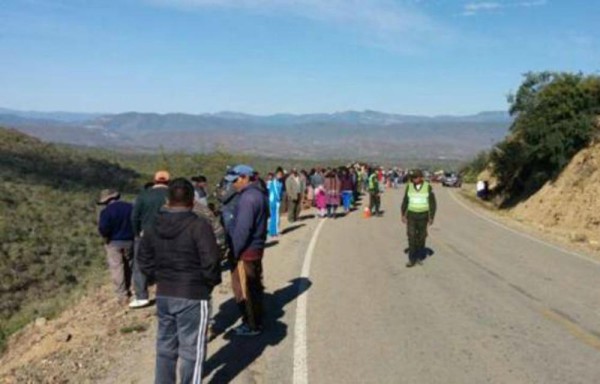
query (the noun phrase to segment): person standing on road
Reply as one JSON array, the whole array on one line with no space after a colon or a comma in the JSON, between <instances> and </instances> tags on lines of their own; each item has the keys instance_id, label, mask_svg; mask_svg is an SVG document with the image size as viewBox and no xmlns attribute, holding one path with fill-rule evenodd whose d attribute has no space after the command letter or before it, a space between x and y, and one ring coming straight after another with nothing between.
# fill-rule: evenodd
<instances>
[{"instance_id":1,"label":"person standing on road","mask_svg":"<svg viewBox=\"0 0 600 384\"><path fill-rule=\"evenodd\" d=\"M311 208L307 203L308 179L308 174L305 170L301 170L299 174L300 180L300 184L301 195L300 202L298 206L298 210L296 214L297 218L300 218L302 210Z\"/></svg>"},{"instance_id":2,"label":"person standing on road","mask_svg":"<svg viewBox=\"0 0 600 384\"><path fill-rule=\"evenodd\" d=\"M344 211L346 213L350 213L354 192L354 182L352 176L347 168L342 168L340 178L340 183L341 193Z\"/></svg>"},{"instance_id":3,"label":"person standing on road","mask_svg":"<svg viewBox=\"0 0 600 384\"><path fill-rule=\"evenodd\" d=\"M423 172L419 170L414 170L411 176L411 180L407 186L401 209L402 215L402 222L407 224L407 231L409 246L409 260L406 267L413 267L416 263L421 264L425 257L425 250L426 240L428 233L428 226L433 225L437 207L435 196L432 187L429 182L424 181L424 177Z\"/></svg>"},{"instance_id":4,"label":"person standing on road","mask_svg":"<svg viewBox=\"0 0 600 384\"><path fill-rule=\"evenodd\" d=\"M327 217L332 218L337 218L337 209L340 204L340 200L341 186L339 178L335 170L332 169L327 172L324 185L326 195L327 203Z\"/></svg>"},{"instance_id":5,"label":"person standing on road","mask_svg":"<svg viewBox=\"0 0 600 384\"><path fill-rule=\"evenodd\" d=\"M369 206L370 212L374 215L381 216L380 207L380 195L381 193L379 184L379 180L377 172L373 170L369 170L369 175L367 181L369 196Z\"/></svg>"},{"instance_id":6,"label":"person standing on road","mask_svg":"<svg viewBox=\"0 0 600 384\"><path fill-rule=\"evenodd\" d=\"M283 177L283 170L279 167L275 173L267 183L267 187L269 194L270 219L269 224L269 235L272 237L277 237L280 233L280 209L283 190L283 185L281 180Z\"/></svg>"},{"instance_id":7,"label":"person standing on road","mask_svg":"<svg viewBox=\"0 0 600 384\"><path fill-rule=\"evenodd\" d=\"M219 250L221 261L225 258L228 247L227 247L225 230L222 224L221 217L217 215L214 205L210 203L207 205L200 201L195 196L192 211L194 213L198 216L207 220L211 225ZM212 300L209 300L209 315L208 338L208 342L216 337L216 332L214 329L215 322L212 316L213 312Z\"/></svg>"},{"instance_id":8,"label":"person standing on road","mask_svg":"<svg viewBox=\"0 0 600 384\"><path fill-rule=\"evenodd\" d=\"M141 308L150 304L148 290L148 278L140 270L137 264L137 260L139 252L139 245L145 231L153 225L161 209L167 203L168 191L168 185L170 178L170 174L166 171L159 171L155 173L153 186L145 190L136 198L131 217L135 237L134 250L134 265L133 276L136 298L129 304L130 308Z\"/></svg>"},{"instance_id":9,"label":"person standing on road","mask_svg":"<svg viewBox=\"0 0 600 384\"><path fill-rule=\"evenodd\" d=\"M207 179L204 175L200 175L191 178L194 185L195 195L195 201L196 201L208 207Z\"/></svg>"},{"instance_id":10,"label":"person standing on road","mask_svg":"<svg viewBox=\"0 0 600 384\"><path fill-rule=\"evenodd\" d=\"M322 169L318 168L320 169L316 169L314 173L313 172L310 178L310 182L312 186L315 190L324 184L324 178Z\"/></svg>"},{"instance_id":11,"label":"person standing on road","mask_svg":"<svg viewBox=\"0 0 600 384\"><path fill-rule=\"evenodd\" d=\"M139 264L141 271L156 281L157 287L156 303L158 320L155 384L170 384L176 381L176 371L179 359L179 376L182 383L200 383L202 379L202 366L205 358L207 331L209 320L209 304L213 288L221 282L220 254L211 224L191 211L194 205L194 189L192 183L182 178L171 181L168 190L168 205L162 209L152 226L146 229L140 245Z\"/></svg>"},{"instance_id":12,"label":"person standing on road","mask_svg":"<svg viewBox=\"0 0 600 384\"><path fill-rule=\"evenodd\" d=\"M126 202L120 201L120 194L115 190L102 190L98 204L106 207L100 213L98 228L100 234L105 240L105 247L107 259L112 281L120 304L127 305L131 294L130 289L133 265L133 244L134 236L131 221L132 204Z\"/></svg>"},{"instance_id":13,"label":"person standing on road","mask_svg":"<svg viewBox=\"0 0 600 384\"><path fill-rule=\"evenodd\" d=\"M319 185L315 190L315 205L318 211L317 216L320 218L324 218L326 217L327 201L327 197L325 189L323 185Z\"/></svg>"},{"instance_id":14,"label":"person standing on road","mask_svg":"<svg viewBox=\"0 0 600 384\"><path fill-rule=\"evenodd\" d=\"M297 220L300 209L301 200L303 192L302 185L302 181L298 172L296 169L293 169L290 175L287 177L285 186L288 203L287 207L288 211L288 219L289 223L293 223Z\"/></svg>"},{"instance_id":15,"label":"person standing on road","mask_svg":"<svg viewBox=\"0 0 600 384\"><path fill-rule=\"evenodd\" d=\"M367 167L366 165L363 165L360 172L360 179L362 183L361 188L361 193L367 193L369 190L369 177L371 172Z\"/></svg>"},{"instance_id":16,"label":"person standing on road","mask_svg":"<svg viewBox=\"0 0 600 384\"><path fill-rule=\"evenodd\" d=\"M263 297L264 293L262 261L267 235L268 208L269 204L268 193L253 177L254 173L252 168L246 165L238 165L225 177L239 193L239 199L235 210L230 233L232 248L231 260L232 268L232 283L235 299L242 314L242 324L235 329L235 333L240 336L256 336L262 332L263 322Z\"/></svg>"},{"instance_id":17,"label":"person standing on road","mask_svg":"<svg viewBox=\"0 0 600 384\"><path fill-rule=\"evenodd\" d=\"M383 166L382 166L377 169L377 178L380 192L382 195L385 191L385 175L383 170Z\"/></svg>"}]
</instances>

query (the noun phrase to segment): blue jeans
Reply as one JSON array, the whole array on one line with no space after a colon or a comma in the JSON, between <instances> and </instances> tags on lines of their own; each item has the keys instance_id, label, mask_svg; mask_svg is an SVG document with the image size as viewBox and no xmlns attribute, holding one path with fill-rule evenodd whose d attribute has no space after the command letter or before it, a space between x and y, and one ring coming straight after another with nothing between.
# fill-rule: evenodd
<instances>
[{"instance_id":1,"label":"blue jeans","mask_svg":"<svg viewBox=\"0 0 600 384\"><path fill-rule=\"evenodd\" d=\"M161 296L156 298L156 303L158 319L157 348L155 379L155 384L176 384L176 370L178 359L180 358L179 376L182 383L200 384L202 380L202 366L205 359L207 338L207 328L209 320L209 300L193 300Z\"/></svg>"},{"instance_id":2,"label":"blue jeans","mask_svg":"<svg viewBox=\"0 0 600 384\"><path fill-rule=\"evenodd\" d=\"M349 212L351 207L353 192L349 190L342 192L342 199L345 212Z\"/></svg>"},{"instance_id":3,"label":"blue jeans","mask_svg":"<svg viewBox=\"0 0 600 384\"><path fill-rule=\"evenodd\" d=\"M331 218L335 218L336 217L336 213L338 206L336 205L332 205L328 204L327 207L327 216Z\"/></svg>"},{"instance_id":4,"label":"blue jeans","mask_svg":"<svg viewBox=\"0 0 600 384\"><path fill-rule=\"evenodd\" d=\"M279 235L280 219L280 214L279 216L280 208L280 201L274 201L270 203L270 209L269 232L269 236L275 236Z\"/></svg>"}]
</instances>

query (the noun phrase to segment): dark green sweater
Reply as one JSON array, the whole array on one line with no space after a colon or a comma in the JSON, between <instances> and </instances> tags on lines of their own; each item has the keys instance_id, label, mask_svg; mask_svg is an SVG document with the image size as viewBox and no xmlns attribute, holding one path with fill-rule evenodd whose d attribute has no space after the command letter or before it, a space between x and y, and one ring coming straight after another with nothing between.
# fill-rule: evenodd
<instances>
[{"instance_id":1,"label":"dark green sweater","mask_svg":"<svg viewBox=\"0 0 600 384\"><path fill-rule=\"evenodd\" d=\"M150 228L154 223L162 207L167 203L168 189L166 186L158 185L150 189L144 191L136 198L132 213L132 225L135 236L140 236L141 232Z\"/></svg>"}]
</instances>

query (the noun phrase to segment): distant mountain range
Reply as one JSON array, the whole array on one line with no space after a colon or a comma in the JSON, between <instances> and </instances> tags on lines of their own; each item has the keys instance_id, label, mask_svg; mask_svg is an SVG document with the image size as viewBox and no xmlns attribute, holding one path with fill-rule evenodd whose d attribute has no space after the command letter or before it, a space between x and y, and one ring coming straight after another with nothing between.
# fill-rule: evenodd
<instances>
[{"instance_id":1,"label":"distant mountain range","mask_svg":"<svg viewBox=\"0 0 600 384\"><path fill-rule=\"evenodd\" d=\"M375 111L351 111L328 114L280 114L261 116L232 112L194 115L179 113L162 114L133 112L117 114L89 114L83 113L19 111L0 108L0 125L17 129L47 141L97 147L120 148L149 151L158 149L197 152L206 152L218 149L268 156L308 158L354 158L390 160L415 159L446 159L465 160L505 137L511 122L510 116L504 112L486 112L465 116L437 116L433 117L382 113Z\"/></svg>"},{"instance_id":2,"label":"distant mountain range","mask_svg":"<svg viewBox=\"0 0 600 384\"><path fill-rule=\"evenodd\" d=\"M62 112L48 112L26 111L13 110L13 109L0 108L0 115L11 115L22 118L29 119L46 120L50 120L64 122L79 122L89 120L102 115L103 114L84 113Z\"/></svg>"}]
</instances>

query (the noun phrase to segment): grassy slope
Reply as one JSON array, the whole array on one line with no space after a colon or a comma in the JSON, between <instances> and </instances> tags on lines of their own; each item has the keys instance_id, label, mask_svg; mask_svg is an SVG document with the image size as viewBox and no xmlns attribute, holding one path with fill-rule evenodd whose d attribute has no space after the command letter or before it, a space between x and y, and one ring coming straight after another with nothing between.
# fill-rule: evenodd
<instances>
[{"instance_id":1,"label":"grassy slope","mask_svg":"<svg viewBox=\"0 0 600 384\"><path fill-rule=\"evenodd\" d=\"M37 316L51 317L64 307L73 293L95 280L104 266L104 261L101 242L96 232L97 207L94 202L100 188L114 186L126 191L134 191L139 174L104 160L99 160L45 143L13 131L0 129L0 176L3 181L0 185L0 348L5 338Z\"/></svg>"}]
</instances>

